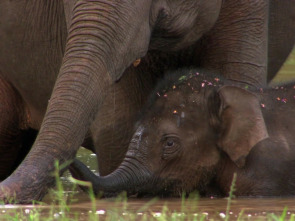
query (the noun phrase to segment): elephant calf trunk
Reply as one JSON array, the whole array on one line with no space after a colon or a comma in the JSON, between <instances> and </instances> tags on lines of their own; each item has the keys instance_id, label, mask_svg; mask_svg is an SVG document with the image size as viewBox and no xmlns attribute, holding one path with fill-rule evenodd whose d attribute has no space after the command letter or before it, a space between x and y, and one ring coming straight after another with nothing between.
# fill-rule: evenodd
<instances>
[{"instance_id":1,"label":"elephant calf trunk","mask_svg":"<svg viewBox=\"0 0 295 221\"><path fill-rule=\"evenodd\" d=\"M147 182L149 180L150 174L146 172L140 171L140 169L136 167L137 168L132 169L130 165L124 169L124 163L116 170L112 173L106 176L102 177L96 175L85 165L81 162L79 160L75 159L69 167L69 169L73 177L79 180L91 182L95 196L102 192L107 197L116 195L123 191L126 191L128 195L131 195L138 192ZM80 186L84 191L88 191L90 187ZM128 172L126 171L128 167Z\"/></svg>"}]
</instances>

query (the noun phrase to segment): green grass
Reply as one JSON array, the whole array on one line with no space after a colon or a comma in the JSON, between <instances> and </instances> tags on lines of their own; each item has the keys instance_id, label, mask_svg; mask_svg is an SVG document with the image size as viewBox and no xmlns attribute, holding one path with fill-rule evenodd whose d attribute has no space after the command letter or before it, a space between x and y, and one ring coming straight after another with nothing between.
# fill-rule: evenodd
<instances>
[{"instance_id":1,"label":"green grass","mask_svg":"<svg viewBox=\"0 0 295 221\"><path fill-rule=\"evenodd\" d=\"M95 198L90 183L78 181L70 178L74 184L72 189L65 191L64 185L59 177L60 166L57 162L54 174L56 178L56 188L50 191L51 201L47 204L38 202L33 206L28 206L8 205L0 207L0 220L22 221L26 220L33 221L49 221L54 220L65 221L86 220L93 221L97 220L118 221L116 220L126 221L133 220L148 221L152 220L157 221L185 221L222 220L252 220L244 212L242 208L237 217L231 216L231 206L233 202L235 189L236 175L234 175L228 198L225 200L226 208L225 213L218 211L209 214L199 211L198 204L200 196L196 193L192 193L187 197L183 194L180 200L180 208L172 210L165 204L160 206L157 210L152 206L158 202L157 198L146 200L142 207L135 209L130 206L127 197L125 193L120 194L117 198L108 201L110 206L103 208L97 204L100 200ZM86 185L90 190L88 195L87 206L80 209L77 206L78 199L76 189L77 185ZM287 214L287 209L286 207L280 215L269 213L259 220L275 220L273 221L295 220L295 214Z\"/></svg>"},{"instance_id":2,"label":"green grass","mask_svg":"<svg viewBox=\"0 0 295 221\"><path fill-rule=\"evenodd\" d=\"M236 181L237 175L238 174L234 173L231 186L229 193L229 198L228 196L227 203L226 212L225 221L228 221L229 219L230 213L230 209L232 201L232 199L236 196L234 196Z\"/></svg>"}]
</instances>

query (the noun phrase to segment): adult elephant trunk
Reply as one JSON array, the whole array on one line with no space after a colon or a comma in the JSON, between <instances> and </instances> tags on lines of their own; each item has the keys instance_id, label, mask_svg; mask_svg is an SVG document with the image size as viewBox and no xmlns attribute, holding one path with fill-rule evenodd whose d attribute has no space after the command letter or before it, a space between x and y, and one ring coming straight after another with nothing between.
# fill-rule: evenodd
<instances>
[{"instance_id":1,"label":"adult elephant trunk","mask_svg":"<svg viewBox=\"0 0 295 221\"><path fill-rule=\"evenodd\" d=\"M145 55L148 49L150 34L150 24L149 14L151 5L150 1L109 1L78 0L74 7L64 58L52 95L49 101L46 113L37 138L29 154L16 171L0 184L0 199L8 200L11 196L15 196L18 203L28 203L34 200L40 200L44 195L48 187L54 184L54 179L51 174L54 169L54 161L58 160L62 164L74 158L77 150L82 142L91 122L105 97L106 89L114 82L120 78L124 71L134 60Z\"/></svg>"}]
</instances>

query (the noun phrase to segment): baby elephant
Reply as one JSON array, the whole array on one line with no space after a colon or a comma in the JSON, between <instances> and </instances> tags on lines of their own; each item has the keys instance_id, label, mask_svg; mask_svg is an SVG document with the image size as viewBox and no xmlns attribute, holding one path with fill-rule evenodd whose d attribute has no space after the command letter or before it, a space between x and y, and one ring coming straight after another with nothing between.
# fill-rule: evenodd
<instances>
[{"instance_id":1,"label":"baby elephant","mask_svg":"<svg viewBox=\"0 0 295 221\"><path fill-rule=\"evenodd\" d=\"M141 193L146 193L162 195L177 195L197 190L203 196L226 196L229 191L234 173L237 173L235 196L282 196L295 195L295 83L290 83L272 88L267 88L256 90L234 86L231 82L220 79L220 77L199 73L195 70L179 70L172 79L167 79L158 86L140 121L136 124L136 131L129 145L129 149L123 162L114 172L104 177L97 176L92 173L80 162L76 161L69 167L75 178L91 181L96 193L102 191L108 196L125 190L128 194Z\"/></svg>"}]
</instances>

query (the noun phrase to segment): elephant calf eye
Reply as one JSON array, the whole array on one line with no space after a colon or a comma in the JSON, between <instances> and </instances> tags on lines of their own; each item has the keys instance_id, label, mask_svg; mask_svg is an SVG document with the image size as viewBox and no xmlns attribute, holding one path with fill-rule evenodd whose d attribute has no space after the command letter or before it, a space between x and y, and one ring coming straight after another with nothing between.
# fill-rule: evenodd
<instances>
[{"instance_id":1,"label":"elephant calf eye","mask_svg":"<svg viewBox=\"0 0 295 221\"><path fill-rule=\"evenodd\" d=\"M169 147L173 146L174 145L174 141L172 140L167 140L166 146L167 145Z\"/></svg>"},{"instance_id":2,"label":"elephant calf eye","mask_svg":"<svg viewBox=\"0 0 295 221\"><path fill-rule=\"evenodd\" d=\"M163 139L163 146L162 159L168 160L169 159L173 158L177 156L179 151L180 151L180 145L179 138L175 137L168 137L164 138Z\"/></svg>"}]
</instances>

